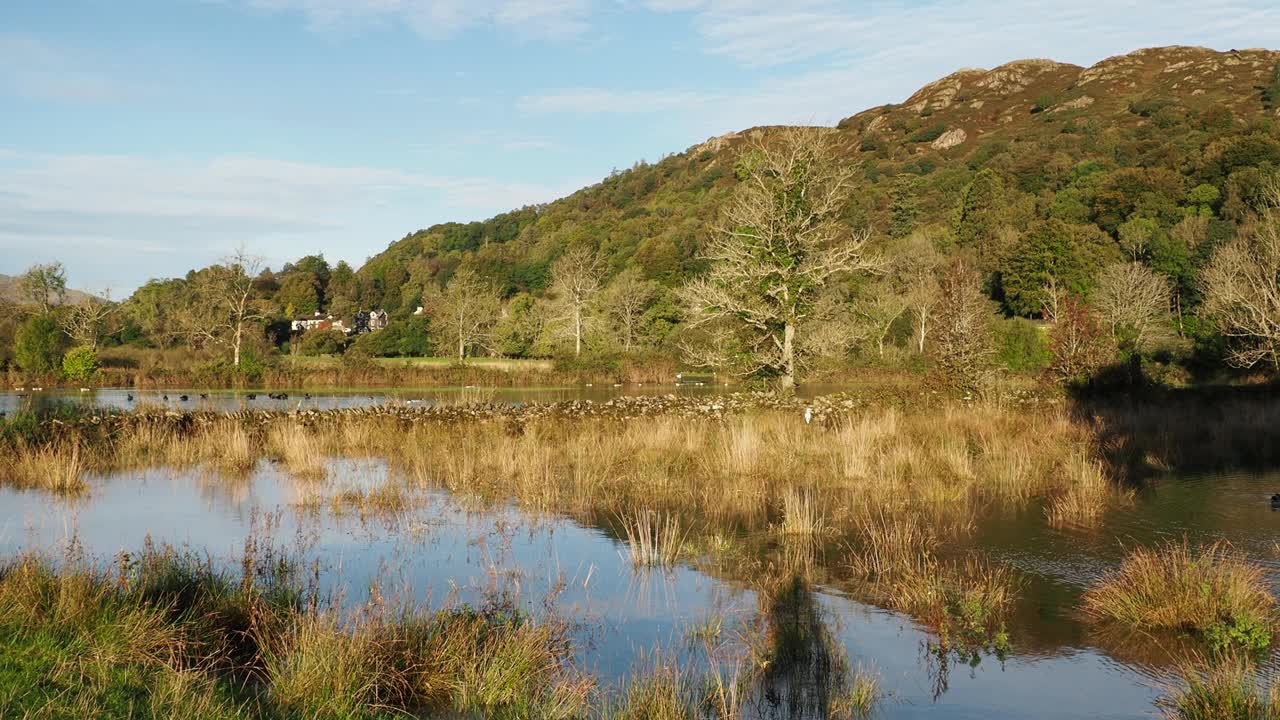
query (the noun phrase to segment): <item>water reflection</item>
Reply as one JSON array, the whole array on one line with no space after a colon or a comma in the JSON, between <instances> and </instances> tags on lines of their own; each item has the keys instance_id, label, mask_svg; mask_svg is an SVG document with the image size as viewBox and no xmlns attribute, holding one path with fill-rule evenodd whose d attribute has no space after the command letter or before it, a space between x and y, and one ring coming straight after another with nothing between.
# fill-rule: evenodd
<instances>
[{"instance_id":1,"label":"water reflection","mask_svg":"<svg viewBox=\"0 0 1280 720\"><path fill-rule=\"evenodd\" d=\"M1164 661L1129 649L1142 644L1093 634L1072 613L1083 582L1117 563L1125 543L1155 537L1171 515L1182 518L1170 525L1207 536L1224 535L1255 553L1265 550L1266 523L1276 520L1213 498L1247 497L1276 479L1241 476L1169 481L1153 497L1141 498L1110 534L1088 536L1048 530L1031 510L979 525L976 542L1025 573L1024 600L1009 624L1014 650L1005 663L984 655L975 667L929 651L936 638L906 617L863 604L840 592L840 552L794 543L762 541L763 551L739 537L722 541L743 549L708 567L636 572L619 541L604 530L556 516L530 515L506 506L480 508L441 492L413 490L415 499L401 511L383 514L334 505L332 498L348 490L370 491L403 480L379 459L334 460L326 481L297 481L279 466L263 460L247 474L232 478L203 470L152 469L90 478L91 495L71 503L39 493L0 489L0 555L36 550L57 554L72 541L99 560L152 543L174 545L229 561L242 553L247 542L268 542L304 557L305 567L314 567L320 592L353 605L365 602L375 586L385 595L436 605L452 600L479 604L494 593L505 593L530 614L561 613L575 622L577 659L583 670L612 683L628 677L654 649L677 648L690 669L720 665L724 679L749 677L745 701L754 717L826 718L849 688L851 670L862 667L879 676L888 701L879 712L884 717L1142 717L1152 713L1151 701L1164 690ZM690 633L716 619L742 632L690 649Z\"/></svg>"}]
</instances>

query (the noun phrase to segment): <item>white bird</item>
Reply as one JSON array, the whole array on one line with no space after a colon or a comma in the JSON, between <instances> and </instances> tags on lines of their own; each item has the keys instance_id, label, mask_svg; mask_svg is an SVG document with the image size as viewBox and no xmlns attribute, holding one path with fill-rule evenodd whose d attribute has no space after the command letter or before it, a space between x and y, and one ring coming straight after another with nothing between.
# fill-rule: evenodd
<instances>
[{"instance_id":1,"label":"white bird","mask_svg":"<svg viewBox=\"0 0 1280 720\"><path fill-rule=\"evenodd\" d=\"M811 407L807 406L804 412L804 422L811 425L813 413Z\"/></svg>"}]
</instances>

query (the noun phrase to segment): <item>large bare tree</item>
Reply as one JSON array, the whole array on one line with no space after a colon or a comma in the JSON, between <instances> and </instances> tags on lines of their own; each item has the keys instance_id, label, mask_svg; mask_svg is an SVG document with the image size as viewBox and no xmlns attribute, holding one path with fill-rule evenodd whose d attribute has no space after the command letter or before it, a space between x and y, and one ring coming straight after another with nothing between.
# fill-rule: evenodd
<instances>
[{"instance_id":1,"label":"large bare tree","mask_svg":"<svg viewBox=\"0 0 1280 720\"><path fill-rule=\"evenodd\" d=\"M802 332L827 287L850 273L880 270L881 260L865 251L868 233L851 231L840 219L854 189L855 168L838 163L832 147L832 131L816 128L795 128L779 132L774 139L759 139L745 156L742 165L746 174L714 230L703 256L711 262L709 272L685 285L681 292L690 312L690 325L726 324L737 333L746 357L741 372L775 376L783 389L794 388L799 360L797 334Z\"/></svg>"},{"instance_id":2,"label":"large bare tree","mask_svg":"<svg viewBox=\"0 0 1280 720\"><path fill-rule=\"evenodd\" d=\"M60 303L66 294L67 285L65 269L61 262L45 264L37 264L28 269L21 277L21 291L26 300L40 308L41 313L47 313L53 305Z\"/></svg>"},{"instance_id":3,"label":"large bare tree","mask_svg":"<svg viewBox=\"0 0 1280 720\"><path fill-rule=\"evenodd\" d=\"M86 296L81 301L70 307L60 319L61 326L77 345L86 346L96 349L103 333L103 326L107 319L118 310L118 306L110 301L109 291L104 298Z\"/></svg>"},{"instance_id":4,"label":"large bare tree","mask_svg":"<svg viewBox=\"0 0 1280 720\"><path fill-rule=\"evenodd\" d=\"M254 304L254 280L261 270L263 263L261 258L250 255L243 245L219 264L211 266L197 275L193 282L195 304L185 319L187 334L196 342L226 347L231 349L234 367L240 367L244 341L249 328L265 319L267 315Z\"/></svg>"},{"instance_id":5,"label":"large bare tree","mask_svg":"<svg viewBox=\"0 0 1280 720\"><path fill-rule=\"evenodd\" d=\"M487 344L491 330L499 318L500 304L496 290L469 268L463 268L453 275L443 291L433 294L427 299L434 333L448 342L456 351L459 363L465 359L469 349Z\"/></svg>"},{"instance_id":6,"label":"large bare tree","mask_svg":"<svg viewBox=\"0 0 1280 720\"><path fill-rule=\"evenodd\" d=\"M1170 303L1171 293L1168 280L1138 262L1113 264L1102 271L1092 296L1093 305L1110 330L1113 341L1120 345L1126 345L1138 351L1143 351L1162 341L1169 339L1172 334L1170 319Z\"/></svg>"},{"instance_id":7,"label":"large bare tree","mask_svg":"<svg viewBox=\"0 0 1280 720\"><path fill-rule=\"evenodd\" d=\"M1202 278L1205 291L1204 311L1217 321L1220 331L1234 342L1228 358L1236 366L1248 368L1264 364L1280 370L1280 178L1273 178L1265 192L1266 203L1233 240L1217 249Z\"/></svg>"},{"instance_id":8,"label":"large bare tree","mask_svg":"<svg viewBox=\"0 0 1280 720\"><path fill-rule=\"evenodd\" d=\"M603 284L604 268L597 255L585 247L577 247L564 254L553 263L551 268L552 292L556 296L560 312L557 320L575 342L575 356L580 356L588 325L593 318L593 303Z\"/></svg>"}]
</instances>

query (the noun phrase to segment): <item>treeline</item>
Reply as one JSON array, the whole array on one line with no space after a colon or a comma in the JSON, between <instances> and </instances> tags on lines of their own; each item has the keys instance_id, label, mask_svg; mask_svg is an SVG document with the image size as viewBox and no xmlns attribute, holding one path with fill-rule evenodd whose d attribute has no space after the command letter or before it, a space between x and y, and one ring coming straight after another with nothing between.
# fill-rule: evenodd
<instances>
[{"instance_id":1,"label":"treeline","mask_svg":"<svg viewBox=\"0 0 1280 720\"><path fill-rule=\"evenodd\" d=\"M1274 186L1280 160L1273 77L1247 104L1236 103L1229 81L1201 96L1137 88L1126 101L1104 96L1093 106L1068 103L1052 94L958 147L937 146L948 121L930 107L889 106L862 114L820 134L821 143L798 142L787 129L762 129L711 142L652 164L643 162L553 204L523 208L482 222L440 225L408 235L358 269L310 255L275 271L258 267L247 253L177 279L151 281L100 319L100 339L72 338L64 321L44 322L63 334L47 347L115 345L186 349L242 373L286 355L560 357L579 364L649 356L767 379L779 377L781 360L758 361L781 348L787 325L792 325L791 372L823 373L863 364L912 369L983 363L1080 381L1112 367L1174 383L1217 376L1241 367L1273 368L1277 351L1265 338L1276 311L1266 283L1277 197ZM824 229L824 245L804 252L819 253L852 239L875 266L825 277L810 306L783 318L769 292L805 296L811 285L762 289L779 276L724 275L738 251L804 264L806 259L766 246L725 247L724 238L751 239L760 228L731 224L745 194L781 176L763 160L781 146L802 147L838 172L817 184L839 180L839 204L808 216ZM18 324L70 310L29 300L0 323L0 363L30 373L57 371L60 361L37 362L17 351ZM289 320L317 312L346 320L361 310L387 310L390 326L354 339L330 330L291 335ZM962 362L940 347L951 320L980 326L989 341ZM689 287L719 277L723 290L751 291L712 323L704 317L716 303L689 296ZM752 335L728 320L754 317L762 332Z\"/></svg>"}]
</instances>

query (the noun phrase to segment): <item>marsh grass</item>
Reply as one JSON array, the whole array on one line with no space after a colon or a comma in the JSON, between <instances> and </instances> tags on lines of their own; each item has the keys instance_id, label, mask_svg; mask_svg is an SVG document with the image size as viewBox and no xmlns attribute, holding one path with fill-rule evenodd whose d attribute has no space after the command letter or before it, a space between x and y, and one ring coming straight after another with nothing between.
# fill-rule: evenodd
<instances>
[{"instance_id":1,"label":"marsh grass","mask_svg":"<svg viewBox=\"0 0 1280 720\"><path fill-rule=\"evenodd\" d=\"M630 559L634 567L674 567L678 562L683 552L687 530L683 529L678 515L642 509L629 514L621 514L618 518L626 537Z\"/></svg>"},{"instance_id":2,"label":"marsh grass","mask_svg":"<svg viewBox=\"0 0 1280 720\"><path fill-rule=\"evenodd\" d=\"M823 515L818 507L818 503L813 493L790 488L783 493L783 510L782 521L778 529L784 538L816 538L828 533L828 528Z\"/></svg>"},{"instance_id":3,"label":"marsh grass","mask_svg":"<svg viewBox=\"0 0 1280 720\"><path fill-rule=\"evenodd\" d=\"M1205 663L1184 666L1181 671L1183 686L1160 701L1166 716L1172 720L1280 720L1280 687L1274 678L1269 683L1261 684L1257 672L1244 663L1231 661L1205 669Z\"/></svg>"},{"instance_id":4,"label":"marsh grass","mask_svg":"<svg viewBox=\"0 0 1280 720\"><path fill-rule=\"evenodd\" d=\"M1270 647L1277 631L1277 603L1269 588L1265 571L1227 543L1221 541L1195 549L1186 540L1153 548L1138 548L1128 553L1118 568L1088 589L1083 598L1083 609L1093 620L1112 622L1140 630L1188 632L1200 637L1215 649L1257 651Z\"/></svg>"},{"instance_id":5,"label":"marsh grass","mask_svg":"<svg viewBox=\"0 0 1280 720\"><path fill-rule=\"evenodd\" d=\"M9 465L6 471L11 483L21 488L42 490L60 496L78 496L87 492L88 486L83 477L89 470L88 451L82 450L80 442L76 439L39 446L23 448Z\"/></svg>"},{"instance_id":6,"label":"marsh grass","mask_svg":"<svg viewBox=\"0 0 1280 720\"><path fill-rule=\"evenodd\" d=\"M272 427L267 437L267 446L271 454L282 462L291 474L300 478L321 479L327 475L328 453L325 441L315 433L298 424L281 424Z\"/></svg>"},{"instance_id":7,"label":"marsh grass","mask_svg":"<svg viewBox=\"0 0 1280 720\"><path fill-rule=\"evenodd\" d=\"M913 516L881 516L861 525L861 545L849 557L848 566L854 575L863 579L868 590L887 606L909 614L938 631L943 647L988 648L1001 652L1008 647L1005 622L1016 601L1019 581L1009 568L995 564L975 553L969 553L961 558L944 560L936 557L937 538L925 524Z\"/></svg>"}]
</instances>

